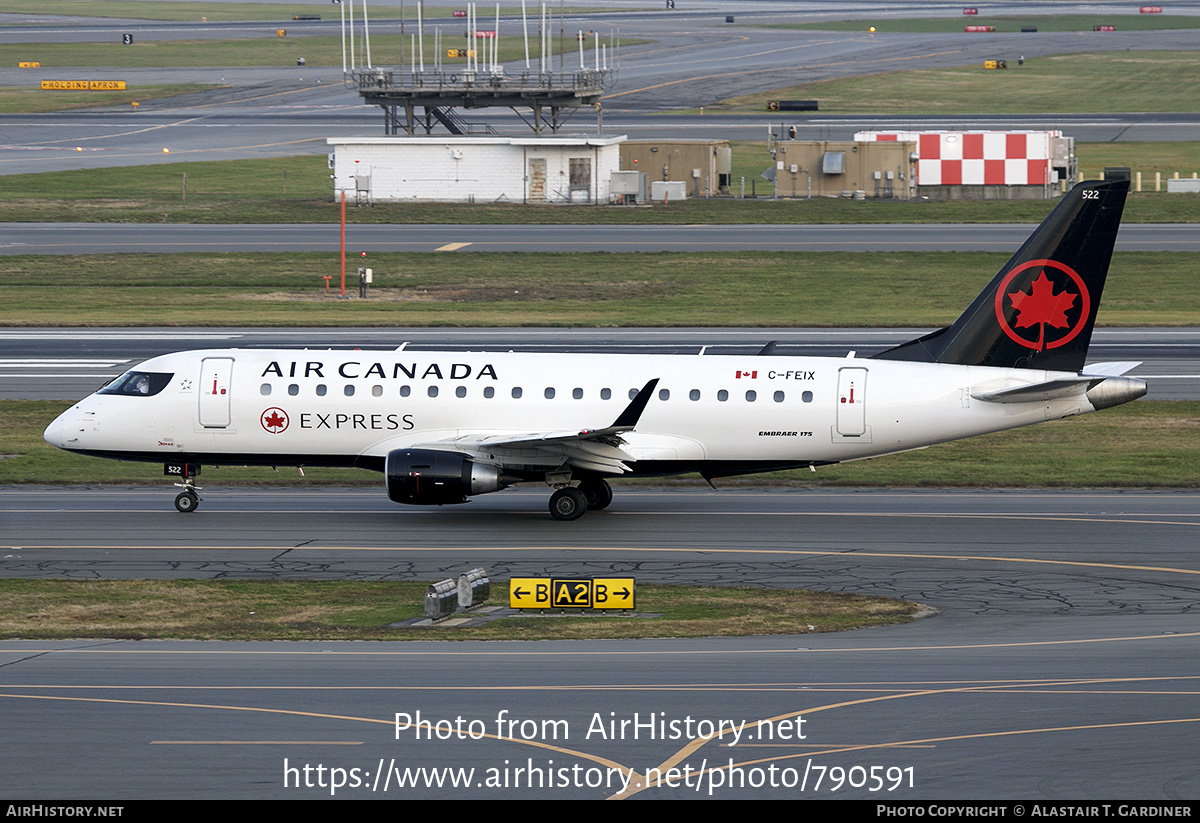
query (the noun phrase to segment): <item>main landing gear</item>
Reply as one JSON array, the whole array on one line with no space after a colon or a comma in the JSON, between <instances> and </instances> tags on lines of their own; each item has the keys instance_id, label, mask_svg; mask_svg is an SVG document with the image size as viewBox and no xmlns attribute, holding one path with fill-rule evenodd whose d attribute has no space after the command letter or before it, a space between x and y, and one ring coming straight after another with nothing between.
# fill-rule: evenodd
<instances>
[{"instance_id":1,"label":"main landing gear","mask_svg":"<svg viewBox=\"0 0 1200 823\"><path fill-rule=\"evenodd\" d=\"M562 521L578 520L587 510L602 510L610 504L613 498L611 486L602 478L590 478L581 482L578 487L566 486L555 491L551 496L549 502L549 510L554 519Z\"/></svg>"}]
</instances>

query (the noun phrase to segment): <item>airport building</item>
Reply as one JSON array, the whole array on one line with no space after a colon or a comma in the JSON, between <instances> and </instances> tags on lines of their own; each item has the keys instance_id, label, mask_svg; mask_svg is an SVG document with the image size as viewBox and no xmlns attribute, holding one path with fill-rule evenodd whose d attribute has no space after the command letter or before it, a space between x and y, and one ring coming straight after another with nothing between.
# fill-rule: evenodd
<instances>
[{"instance_id":1,"label":"airport building","mask_svg":"<svg viewBox=\"0 0 1200 823\"><path fill-rule=\"evenodd\" d=\"M916 143L916 181L919 195L933 199L1041 199L1059 196L1065 183L1075 180L1077 172L1074 138L1065 136L1058 130L1042 131L965 131L891 132L871 131L855 133L855 141L907 142Z\"/></svg>"},{"instance_id":2,"label":"airport building","mask_svg":"<svg viewBox=\"0 0 1200 823\"><path fill-rule=\"evenodd\" d=\"M399 202L554 203L601 204L611 202L611 174L620 169L620 146L626 136L562 136L496 137L446 135L435 137L395 136L328 139L335 197L351 203Z\"/></svg>"}]
</instances>

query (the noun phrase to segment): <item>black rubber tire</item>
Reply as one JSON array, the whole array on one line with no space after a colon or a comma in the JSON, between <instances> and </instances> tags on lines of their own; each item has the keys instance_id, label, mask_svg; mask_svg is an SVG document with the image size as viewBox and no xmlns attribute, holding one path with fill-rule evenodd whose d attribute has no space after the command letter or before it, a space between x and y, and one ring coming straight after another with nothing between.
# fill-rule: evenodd
<instances>
[{"instance_id":1,"label":"black rubber tire","mask_svg":"<svg viewBox=\"0 0 1200 823\"><path fill-rule=\"evenodd\" d=\"M182 513L186 513L193 512L197 507L199 503L199 498L195 493L186 491L177 495L175 499L175 506L178 511Z\"/></svg>"},{"instance_id":2,"label":"black rubber tire","mask_svg":"<svg viewBox=\"0 0 1200 823\"><path fill-rule=\"evenodd\" d=\"M611 486L602 478L590 478L580 482L578 488L584 495L587 502L588 511L598 511L607 508L613 500L613 492Z\"/></svg>"},{"instance_id":3,"label":"black rubber tire","mask_svg":"<svg viewBox=\"0 0 1200 823\"><path fill-rule=\"evenodd\" d=\"M549 502L549 509L554 519L562 521L571 521L580 518L588 509L587 501L583 493L574 487L565 487L554 492L551 496Z\"/></svg>"}]
</instances>

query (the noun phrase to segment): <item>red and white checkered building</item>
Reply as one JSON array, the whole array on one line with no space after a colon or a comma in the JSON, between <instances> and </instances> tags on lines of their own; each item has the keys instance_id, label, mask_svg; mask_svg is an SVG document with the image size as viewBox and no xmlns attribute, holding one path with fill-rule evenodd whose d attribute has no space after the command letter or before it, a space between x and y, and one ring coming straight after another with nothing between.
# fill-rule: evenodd
<instances>
[{"instance_id":1,"label":"red and white checkered building","mask_svg":"<svg viewBox=\"0 0 1200 823\"><path fill-rule=\"evenodd\" d=\"M1053 141L1062 137L1061 131L912 132L860 132L855 134L855 141L909 141L917 143L917 186L1044 186L1057 181L1052 167Z\"/></svg>"}]
</instances>

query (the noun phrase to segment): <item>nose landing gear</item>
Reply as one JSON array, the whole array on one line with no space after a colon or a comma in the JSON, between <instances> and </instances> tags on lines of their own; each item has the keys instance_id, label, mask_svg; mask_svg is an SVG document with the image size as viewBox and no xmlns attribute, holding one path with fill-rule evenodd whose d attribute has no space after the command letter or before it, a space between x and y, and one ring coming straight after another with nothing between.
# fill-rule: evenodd
<instances>
[{"instance_id":1,"label":"nose landing gear","mask_svg":"<svg viewBox=\"0 0 1200 823\"><path fill-rule=\"evenodd\" d=\"M196 478L200 472L200 465L191 463L169 463L164 465L164 474L171 476L183 478L183 482L173 484L178 488L184 489L176 497L174 503L177 510L182 513L191 512L195 510L201 499L198 493L200 487L196 486Z\"/></svg>"}]
</instances>

